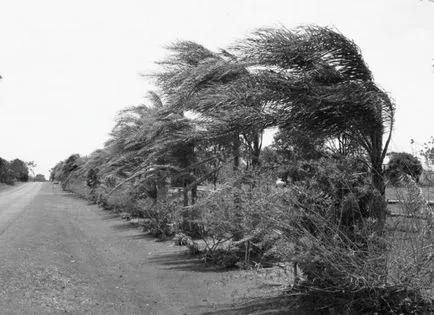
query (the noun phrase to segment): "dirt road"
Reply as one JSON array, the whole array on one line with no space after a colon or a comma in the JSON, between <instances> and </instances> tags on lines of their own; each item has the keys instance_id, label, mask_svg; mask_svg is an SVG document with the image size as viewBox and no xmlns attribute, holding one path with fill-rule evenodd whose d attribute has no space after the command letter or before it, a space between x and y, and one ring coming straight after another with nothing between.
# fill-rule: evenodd
<instances>
[{"instance_id":1,"label":"dirt road","mask_svg":"<svg viewBox=\"0 0 434 315\"><path fill-rule=\"evenodd\" d=\"M240 273L236 271L217 272L204 269L203 265L186 255L184 248L175 246L170 242L159 242L143 235L140 231L110 212L106 211L53 187L48 183L30 183L0 191L0 314L60 314L64 313L83 314L188 314L219 313L218 309L225 309L224 314L238 314L236 310L228 311L257 286L257 280L239 279Z\"/></svg>"}]
</instances>

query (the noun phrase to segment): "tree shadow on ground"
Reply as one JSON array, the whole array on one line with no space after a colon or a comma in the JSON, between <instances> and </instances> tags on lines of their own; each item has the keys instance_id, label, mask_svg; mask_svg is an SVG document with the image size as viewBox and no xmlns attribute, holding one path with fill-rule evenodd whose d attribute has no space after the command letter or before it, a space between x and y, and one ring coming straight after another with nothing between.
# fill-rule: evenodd
<instances>
[{"instance_id":1,"label":"tree shadow on ground","mask_svg":"<svg viewBox=\"0 0 434 315\"><path fill-rule=\"evenodd\" d=\"M245 314L266 315L270 314L277 315L297 315L312 314L308 311L297 308L298 302L297 296L280 295L282 296L266 297L261 297L252 299L247 302L240 303L236 305L231 304L221 305L215 305L216 310L214 311L202 313L204 315L233 315L238 314L242 315Z\"/></svg>"},{"instance_id":2,"label":"tree shadow on ground","mask_svg":"<svg viewBox=\"0 0 434 315\"><path fill-rule=\"evenodd\" d=\"M166 242L170 240L162 240L157 238L148 232L144 232L142 227L139 223L130 221L119 220L119 215L114 215L116 216L108 216L102 219L104 220L108 220L112 219L117 222L110 227L113 229L120 232L124 231L128 231L131 230L136 232L139 234L125 236L127 239L136 240L145 240L157 242Z\"/></svg>"},{"instance_id":3,"label":"tree shadow on ground","mask_svg":"<svg viewBox=\"0 0 434 315\"><path fill-rule=\"evenodd\" d=\"M148 259L152 262L167 267L164 269L173 270L185 271L208 272L227 272L232 271L238 268L226 268L219 266L204 263L199 256L192 256L187 250L183 250L182 252L166 254L157 255Z\"/></svg>"},{"instance_id":4,"label":"tree shadow on ground","mask_svg":"<svg viewBox=\"0 0 434 315\"><path fill-rule=\"evenodd\" d=\"M100 214L102 220L111 220L115 219L119 220L120 218L119 214L115 213L111 211L104 210L100 210L99 212L99 216Z\"/></svg>"},{"instance_id":5,"label":"tree shadow on ground","mask_svg":"<svg viewBox=\"0 0 434 315\"><path fill-rule=\"evenodd\" d=\"M120 222L115 224L112 226L110 227L112 228L119 231L130 230L137 229L138 227L138 225L132 224L130 222L120 221Z\"/></svg>"}]
</instances>

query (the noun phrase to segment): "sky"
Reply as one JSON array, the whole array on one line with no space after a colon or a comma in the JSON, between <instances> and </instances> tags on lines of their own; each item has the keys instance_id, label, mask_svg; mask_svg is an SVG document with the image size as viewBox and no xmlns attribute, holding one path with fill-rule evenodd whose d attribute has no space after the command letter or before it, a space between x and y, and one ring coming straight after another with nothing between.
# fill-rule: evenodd
<instances>
[{"instance_id":1,"label":"sky","mask_svg":"<svg viewBox=\"0 0 434 315\"><path fill-rule=\"evenodd\" d=\"M390 151L417 151L434 133L434 2L423 0L225 0L216 1L196 0L163 0L155 1L133 0L13 0L1 0L0 5L0 129L0 157L10 160L16 158L37 163L36 172L48 176L50 168L73 153L86 155L103 146L113 126L117 112L128 106L144 103L146 92L155 88L150 81L142 76L158 69L154 63L168 55L163 47L178 40L193 40L213 50L227 47L261 27L283 27L291 28L306 24L334 27L358 45L379 86L389 92L396 105L395 128ZM268 133L266 141L270 142L272 136Z\"/></svg>"}]
</instances>

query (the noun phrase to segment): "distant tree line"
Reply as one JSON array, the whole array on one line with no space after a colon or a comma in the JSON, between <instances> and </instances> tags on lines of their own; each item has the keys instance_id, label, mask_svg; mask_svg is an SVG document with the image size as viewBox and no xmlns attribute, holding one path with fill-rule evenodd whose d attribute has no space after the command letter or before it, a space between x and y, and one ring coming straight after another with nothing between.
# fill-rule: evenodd
<instances>
[{"instance_id":1,"label":"distant tree line","mask_svg":"<svg viewBox=\"0 0 434 315\"><path fill-rule=\"evenodd\" d=\"M27 163L19 159L15 159L11 161L8 161L0 157L0 183L8 184L11 185L18 181L23 182L27 182L29 179L29 169Z\"/></svg>"},{"instance_id":2,"label":"distant tree line","mask_svg":"<svg viewBox=\"0 0 434 315\"><path fill-rule=\"evenodd\" d=\"M40 182L46 181L44 174L38 174L34 175L33 170L36 165L33 161L26 162L22 160L17 158L13 160L9 161L0 157L0 183L11 185L17 182L39 181Z\"/></svg>"}]
</instances>

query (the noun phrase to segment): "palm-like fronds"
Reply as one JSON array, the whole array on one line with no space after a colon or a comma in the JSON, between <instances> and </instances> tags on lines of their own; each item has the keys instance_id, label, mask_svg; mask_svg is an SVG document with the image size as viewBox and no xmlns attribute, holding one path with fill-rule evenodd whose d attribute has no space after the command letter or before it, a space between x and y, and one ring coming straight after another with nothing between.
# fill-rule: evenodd
<instances>
[{"instance_id":1,"label":"palm-like fronds","mask_svg":"<svg viewBox=\"0 0 434 315\"><path fill-rule=\"evenodd\" d=\"M261 29L235 47L257 72L261 82L267 88L266 97L270 101L272 110L278 118L278 125L314 131L321 137L331 137L346 134L354 140L368 152L376 173L381 172L381 164L385 156L393 125L394 106L388 95L375 84L371 72L361 56L360 49L350 40L338 32L329 28L317 27L301 27L294 30L283 29ZM387 133L387 139L383 147L383 133Z\"/></svg>"},{"instance_id":2,"label":"palm-like fronds","mask_svg":"<svg viewBox=\"0 0 434 315\"><path fill-rule=\"evenodd\" d=\"M235 149L234 154L238 155L238 141L240 134L251 133L260 136L265 127L264 114L259 91L261 91L260 87L255 76L248 71L245 63L240 61L235 55L223 50L218 53L214 53L199 45L189 42L179 42L171 47L172 54L166 61L159 63L164 66L162 72L154 75L165 94L167 102L167 110L171 112L176 111L180 112L191 111L200 115L202 119L207 121L206 130L208 134L202 133L207 139L226 139L232 137L231 142ZM191 50L192 59L186 56L187 50ZM256 150L257 156L260 151Z\"/></svg>"},{"instance_id":3,"label":"palm-like fronds","mask_svg":"<svg viewBox=\"0 0 434 315\"><path fill-rule=\"evenodd\" d=\"M285 28L276 29L272 28L260 29L234 48L242 52L245 60L254 65L275 67L276 71L295 77L300 76L307 77L327 83L331 83L346 80L372 80L372 74L363 60L359 49L356 44L337 31L325 27L311 26L303 26L291 31Z\"/></svg>"},{"instance_id":4,"label":"palm-like fronds","mask_svg":"<svg viewBox=\"0 0 434 315\"><path fill-rule=\"evenodd\" d=\"M276 117L279 126L308 131L319 137L328 138L339 137L343 134L366 151L370 163L373 185L384 197L385 189L382 164L390 141L394 118L394 105L388 95L375 84L371 72L361 56L360 49L350 40L338 32L329 28L317 27L301 27L294 30L283 29L261 29L235 47L244 60L251 63L251 70L257 73L259 81L264 88L264 98L269 100L269 108ZM382 206L376 214L372 214L378 221L378 231L381 232L385 223L386 207Z\"/></svg>"},{"instance_id":5,"label":"palm-like fronds","mask_svg":"<svg viewBox=\"0 0 434 315\"><path fill-rule=\"evenodd\" d=\"M153 91L148 91L146 97L151 103L153 108L160 109L164 108L163 107L163 103L160 96L155 92Z\"/></svg>"}]
</instances>

